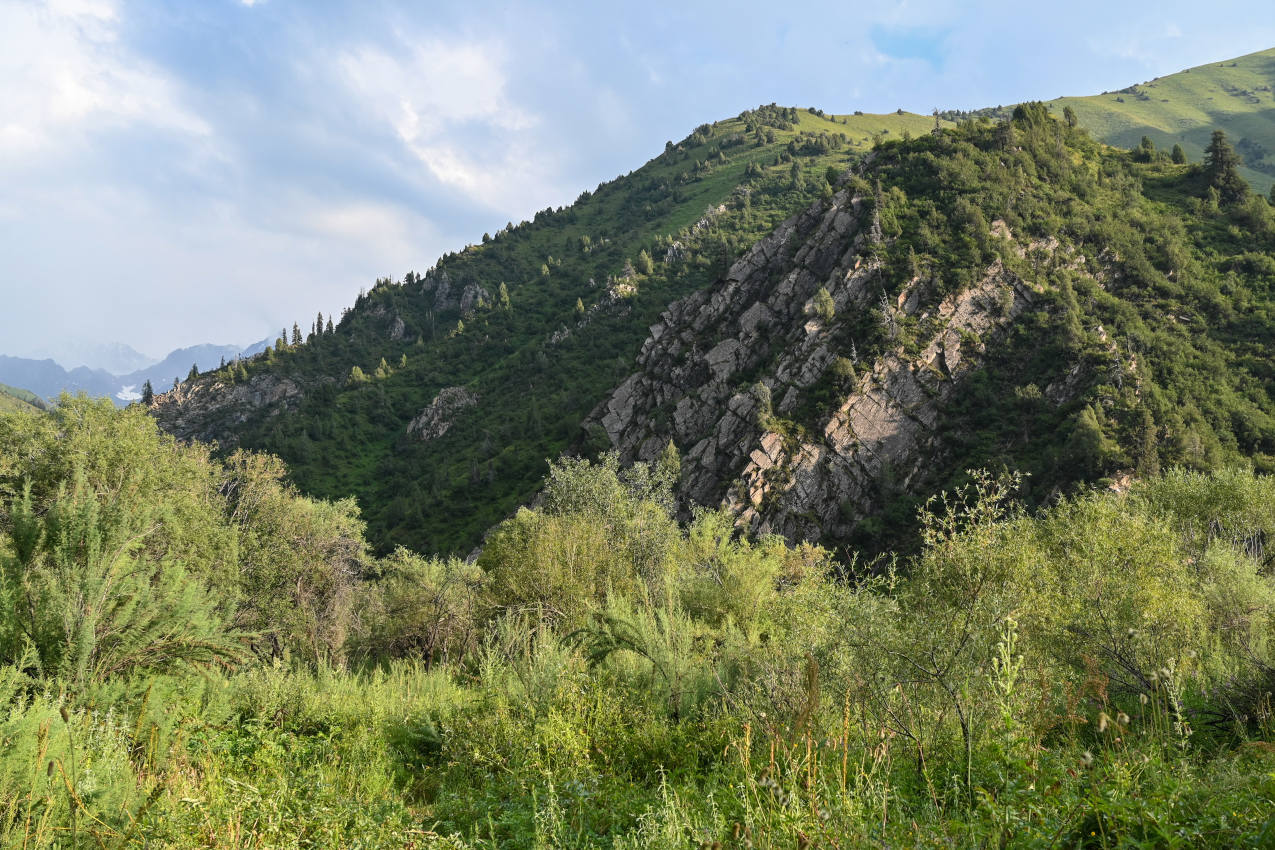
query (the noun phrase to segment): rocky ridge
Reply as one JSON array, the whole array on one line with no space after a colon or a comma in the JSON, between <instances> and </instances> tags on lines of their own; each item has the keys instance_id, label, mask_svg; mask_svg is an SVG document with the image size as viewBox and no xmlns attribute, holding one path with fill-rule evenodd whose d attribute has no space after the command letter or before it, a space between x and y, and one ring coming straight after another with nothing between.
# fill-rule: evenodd
<instances>
[{"instance_id":1,"label":"rocky ridge","mask_svg":"<svg viewBox=\"0 0 1275 850\"><path fill-rule=\"evenodd\" d=\"M238 444L237 427L263 411L271 417L296 409L303 397L303 390L294 380L269 373L258 373L244 383L231 383L218 380L188 381L163 394L156 394L149 410L161 429L184 441L218 442L224 448L233 448Z\"/></svg>"},{"instance_id":2,"label":"rocky ridge","mask_svg":"<svg viewBox=\"0 0 1275 850\"><path fill-rule=\"evenodd\" d=\"M891 299L873 249L881 235L870 202L845 190L794 217L746 253L715 286L672 304L651 330L638 358L638 367L589 418L627 462L653 459L671 439L683 453L680 491L684 504L721 505L735 514L740 525L758 533L778 533L795 541L846 538L859 521L881 507L881 481L887 478L903 489L917 486L934 454L942 452L936 435L944 404L981 362L986 349L1033 301L1034 289L997 262L967 291L937 300L932 281L918 276ZM856 350L852 330L866 319L877 323L892 342L873 363L860 362L833 388L834 402L816 406L817 429L787 419L809 409L810 395L829 386L833 361ZM896 340L904 323L917 329L909 344Z\"/></svg>"}]
</instances>

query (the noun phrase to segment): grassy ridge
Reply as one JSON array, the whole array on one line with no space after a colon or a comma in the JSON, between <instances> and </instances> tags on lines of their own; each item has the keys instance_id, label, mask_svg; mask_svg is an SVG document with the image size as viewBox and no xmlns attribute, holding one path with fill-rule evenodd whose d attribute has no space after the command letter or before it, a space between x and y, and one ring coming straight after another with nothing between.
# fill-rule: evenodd
<instances>
[{"instance_id":1,"label":"grassy ridge","mask_svg":"<svg viewBox=\"0 0 1275 850\"><path fill-rule=\"evenodd\" d=\"M1081 124L1100 140L1119 147L1133 148L1145 134L1164 150L1180 143L1191 160L1200 162L1213 130L1222 127L1237 145L1246 139L1261 146L1266 153L1262 159L1242 150L1247 162L1241 173L1255 189L1265 194L1275 182L1275 48L1224 62L1203 65L1114 92L1084 97L1064 97L1048 102L1058 117L1067 106L1074 110Z\"/></svg>"},{"instance_id":2,"label":"grassy ridge","mask_svg":"<svg viewBox=\"0 0 1275 850\"><path fill-rule=\"evenodd\" d=\"M30 411L43 410L46 406L42 400L35 394L29 391L9 386L4 384L0 384L0 412Z\"/></svg>"}]
</instances>

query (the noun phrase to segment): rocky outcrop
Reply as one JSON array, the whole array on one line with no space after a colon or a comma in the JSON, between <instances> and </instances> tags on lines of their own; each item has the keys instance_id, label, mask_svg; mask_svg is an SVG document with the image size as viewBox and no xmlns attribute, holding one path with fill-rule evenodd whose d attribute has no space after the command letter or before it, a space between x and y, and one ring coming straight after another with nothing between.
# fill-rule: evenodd
<instances>
[{"instance_id":1,"label":"rocky outcrop","mask_svg":"<svg viewBox=\"0 0 1275 850\"><path fill-rule=\"evenodd\" d=\"M634 372L593 412L589 423L602 429L625 462L654 459L671 438L683 453L680 492L685 504L724 505L751 531L779 533L795 541L845 537L879 506L883 478L904 489L916 483L939 448L936 435L943 405L982 360L986 344L1000 334L1033 299L1033 289L997 263L976 286L936 303L934 282L917 278L887 299L883 276L870 250L879 237L869 205L844 191L789 220L745 254L716 285L671 305L650 330ZM839 357L857 359L855 332L867 319L895 342L872 362L856 362L852 390L842 385L799 423L781 418L800 409L819 384L827 396L829 366ZM833 314L813 302L821 288L832 298Z\"/></svg>"},{"instance_id":2,"label":"rocky outcrop","mask_svg":"<svg viewBox=\"0 0 1275 850\"><path fill-rule=\"evenodd\" d=\"M439 438L448 431L461 411L478 404L478 396L464 387L448 387L440 391L427 407L422 410L407 426L407 435L423 442Z\"/></svg>"},{"instance_id":3,"label":"rocky outcrop","mask_svg":"<svg viewBox=\"0 0 1275 850\"><path fill-rule=\"evenodd\" d=\"M458 310L466 314L473 312L481 302L488 304L492 302L491 293L485 288L475 283L461 284L454 280L446 271L432 270L420 278L421 293L433 296L433 309L439 313Z\"/></svg>"},{"instance_id":4,"label":"rocky outcrop","mask_svg":"<svg viewBox=\"0 0 1275 850\"><path fill-rule=\"evenodd\" d=\"M149 411L156 419L161 429L184 441L218 442L225 448L232 448L238 444L238 426L264 412L267 417L296 409L304 396L301 387L291 379L267 373L258 373L242 384L206 379L184 382L168 392L156 395Z\"/></svg>"}]
</instances>

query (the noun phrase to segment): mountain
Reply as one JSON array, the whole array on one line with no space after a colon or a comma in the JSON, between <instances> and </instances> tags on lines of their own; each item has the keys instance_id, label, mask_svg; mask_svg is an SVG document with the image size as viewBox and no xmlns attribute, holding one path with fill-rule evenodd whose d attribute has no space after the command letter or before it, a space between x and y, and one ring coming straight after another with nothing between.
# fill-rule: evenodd
<instances>
[{"instance_id":1,"label":"mountain","mask_svg":"<svg viewBox=\"0 0 1275 850\"><path fill-rule=\"evenodd\" d=\"M69 370L82 366L115 374L122 374L141 369L156 362L156 358L141 353L126 344L118 342L104 343L92 343L72 338L51 341L58 345L57 349L47 348L35 354L27 355L32 359L51 358L65 369Z\"/></svg>"},{"instance_id":2,"label":"mountain","mask_svg":"<svg viewBox=\"0 0 1275 850\"><path fill-rule=\"evenodd\" d=\"M689 504L726 505L751 531L867 549L906 545L912 517L926 496L964 484L972 467L1026 472L1028 504L1042 503L1082 481L1119 480L1172 465L1206 469L1239 462L1275 472L1275 373L1269 367L1275 280L1275 213L1261 196L1209 209L1207 174L1160 159L1144 165L1129 153L1095 144L1036 106L1019 107L1010 123L975 123L913 140L884 143L833 198L818 202L751 249L714 286L673 304L653 326L630 375L585 423L628 461L656 459L670 441L682 450L681 494Z\"/></svg>"},{"instance_id":3,"label":"mountain","mask_svg":"<svg viewBox=\"0 0 1275 850\"><path fill-rule=\"evenodd\" d=\"M111 396L119 387L119 383L115 376L105 371L81 367L67 370L51 359L38 360L0 355L0 382L28 388L44 399L53 399L63 392L76 393L83 392L91 396Z\"/></svg>"},{"instance_id":4,"label":"mountain","mask_svg":"<svg viewBox=\"0 0 1275 850\"><path fill-rule=\"evenodd\" d=\"M652 457L672 441L683 457L683 504L726 504L753 528L873 549L909 536L917 503L974 467L1002 465L1030 473L1029 499L1043 501L1080 483L1171 464L1209 467L1246 458L1266 469L1272 455L1267 305L1270 289L1269 207L1258 197L1215 205L1202 167L1172 162L1167 151L1105 147L1040 106L1012 115L834 115L771 105L699 129L635 171L444 258L425 273L377 281L333 329L190 382L158 398L152 412L176 436L269 450L283 456L302 490L323 497L357 496L376 547L467 552L489 526L535 495L549 459L568 449L587 454L614 448L627 460ZM1197 115L1199 127L1230 112Z\"/></svg>"},{"instance_id":5,"label":"mountain","mask_svg":"<svg viewBox=\"0 0 1275 850\"><path fill-rule=\"evenodd\" d=\"M68 370L52 359L41 360L0 355L0 381L30 388L32 392L46 400L54 400L61 392L77 393L82 392L94 397L110 396L118 405L140 398L140 388L149 379L154 387L162 389L188 376L193 364L201 371L218 368L223 362L260 353L266 343L262 341L245 349L235 346L205 344L175 350L157 364L122 344L98 346L93 349L115 365L146 360L147 364L124 373L113 372L104 367L98 368L79 366Z\"/></svg>"},{"instance_id":6,"label":"mountain","mask_svg":"<svg viewBox=\"0 0 1275 850\"><path fill-rule=\"evenodd\" d=\"M239 357L252 356L264 349L266 342L262 341L246 348L240 346L204 344L174 350L159 362L117 377L117 382L125 387L133 387L138 391L148 379L156 390L160 390L171 386L187 377L192 367L202 372L215 369Z\"/></svg>"}]
</instances>

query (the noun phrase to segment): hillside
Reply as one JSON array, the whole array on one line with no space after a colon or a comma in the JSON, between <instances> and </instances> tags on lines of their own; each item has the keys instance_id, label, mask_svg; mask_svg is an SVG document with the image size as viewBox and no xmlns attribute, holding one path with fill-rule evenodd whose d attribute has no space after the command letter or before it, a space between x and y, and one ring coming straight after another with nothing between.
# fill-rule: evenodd
<instances>
[{"instance_id":1,"label":"hillside","mask_svg":"<svg viewBox=\"0 0 1275 850\"><path fill-rule=\"evenodd\" d=\"M1206 204L1207 176L1199 168L1140 158L1096 143L1035 107L1020 107L1010 123L974 123L907 141L885 142L836 196L817 203L754 247L715 285L671 306L652 328L633 373L589 421L626 460L654 460L669 441L682 450L681 494L688 503L726 506L754 531L828 544L851 543L869 551L904 545L917 509L929 494L961 485L970 467L1006 468L1028 474L1028 503L1043 503L1079 482L1182 465L1204 469L1245 461L1269 471L1275 462L1275 386L1268 359L1275 266L1275 214L1257 195L1220 209Z\"/></svg>"},{"instance_id":2,"label":"hillside","mask_svg":"<svg viewBox=\"0 0 1275 850\"><path fill-rule=\"evenodd\" d=\"M407 273L401 281L378 281L328 333L308 335L300 346L289 341L238 369L214 372L159 398L155 410L161 425L176 435L269 450L286 459L296 480L307 492L330 497L356 494L369 523L369 538L382 550L401 544L423 551L469 551L485 530L535 494L550 459L577 440L582 419L628 371L645 331L669 302L711 284L744 249L829 190L827 171L837 174L878 139L928 131L935 119L916 115L824 116L811 110L765 107L714 125L704 125L640 169L585 193L569 208L546 211L444 258L424 274Z\"/></svg>"},{"instance_id":3,"label":"hillside","mask_svg":"<svg viewBox=\"0 0 1275 850\"><path fill-rule=\"evenodd\" d=\"M0 383L0 413L45 410L45 404L37 395L28 391L6 385Z\"/></svg>"},{"instance_id":4,"label":"hillside","mask_svg":"<svg viewBox=\"0 0 1275 850\"><path fill-rule=\"evenodd\" d=\"M1270 411L1258 350L1266 319L1246 318L1236 330L1216 326L1218 310L1247 313L1265 300L1263 248L1246 236L1245 211L1200 216L1200 169L1172 164L1166 152L1110 152L1070 134L1063 143L1075 163L1017 159L1010 174L988 160L953 157L970 137L938 150L925 147L957 126L946 119L905 114L841 116L770 106L701 128L638 170L585 193L569 208L543 211L399 281L379 280L328 333L299 333L243 367L209 373L156 400L160 425L180 437L269 450L285 458L303 491L328 498L356 495L378 550L468 551L492 524L535 495L549 459L568 448L593 454L615 444L629 457L647 457L671 435L679 451L690 453L707 434L664 426L678 401L670 395L637 409L652 419L642 452L602 426L580 428L589 413L633 372L634 357L668 305L716 285L729 309L701 321L687 315L686 355L699 358L739 332L741 304L732 293L731 265L793 215L831 201L844 170L897 145L910 153L901 172L872 165L859 176L874 186L836 202L891 206L899 228L885 239L888 268L861 257L860 293L842 296L824 264L811 273L851 316L827 332L826 361L806 372L815 385L794 387L779 360L807 331L794 325L763 333L775 347L712 391L728 400L761 377L784 388L773 399L789 449L814 453L831 404L844 402L824 368L841 356L879 379L933 365L925 349L938 340L935 293L956 298L1010 268L1039 304L1025 313L1044 349L1027 341L1017 324L973 360L972 386L981 393L1039 393L1064 385L1065 403L1022 401L1011 418L1042 420L1014 437L1006 433L1004 404L970 405L964 392L933 406L935 435L912 447L917 458L939 451L945 472L926 461L924 477L869 463L853 488L844 481L789 507L839 538L875 549L904 528L929 487L991 455L1036 473L1039 496L1136 465L1136 440L1175 442L1188 432L1210 448L1164 451L1166 463L1190 454L1205 466L1226 458L1270 454L1263 417ZM1166 392L1185 406L1151 411L1148 427L1138 404L1126 403L1111 417L1085 347L1145 346L1189 318L1196 337L1175 356L1242 365L1222 407L1235 421L1219 419L1216 392L1197 390L1198 375L1169 366ZM1054 240L1085 275L1070 284L1081 330L1061 345L1054 334L1061 282L1023 273ZM752 496L726 493L752 448L738 446L712 483L690 488L698 502L726 499L747 514ZM884 290L911 349L899 355L873 339L874 307ZM1098 463L1062 460L1083 413L1085 430L1102 432ZM1259 53L1222 70L1194 71L1156 82L1170 94L1194 96L1180 76L1201 80L1263 64ZM788 256L745 287L760 302L775 296L765 289L798 267L782 265L804 245L787 243ZM1130 309L1145 324L1143 340L1100 339ZM1150 292L1113 296L1097 284L1119 274L1141 279ZM1008 208L994 184L1011 179L1035 202L1030 210ZM998 197L995 203L978 202L968 232L942 232L974 213L950 207L959 198ZM1261 112L1201 112L1189 132L1211 135L1210 122ZM1096 220L1085 233L1068 233L1063 225L1081 208ZM1042 350L1081 369L1075 378L1054 373ZM1011 380L1022 357L1035 364L1034 381ZM979 321L949 330L958 337L993 329ZM956 290L925 283L930 276L961 281ZM1114 118L1097 130L1100 139L1119 125ZM706 422L730 408L707 406ZM917 182L912 170L948 184ZM1107 109L1147 103L1127 97ZM892 252L907 246L920 264ZM898 264L914 270L911 290ZM679 389L699 393L698 377Z\"/></svg>"},{"instance_id":5,"label":"hillside","mask_svg":"<svg viewBox=\"0 0 1275 850\"><path fill-rule=\"evenodd\" d=\"M1241 173L1256 190L1266 194L1275 182L1275 48L1218 63L1211 63L1103 95L1059 98L1049 104L1059 116L1065 106L1072 106L1081 123L1098 138L1112 145L1130 148L1137 145L1144 135L1166 150L1179 143L1192 161L1200 161L1213 129L1224 128L1245 160Z\"/></svg>"}]
</instances>

